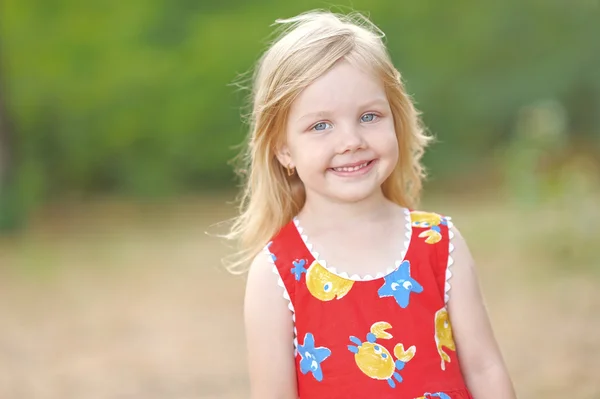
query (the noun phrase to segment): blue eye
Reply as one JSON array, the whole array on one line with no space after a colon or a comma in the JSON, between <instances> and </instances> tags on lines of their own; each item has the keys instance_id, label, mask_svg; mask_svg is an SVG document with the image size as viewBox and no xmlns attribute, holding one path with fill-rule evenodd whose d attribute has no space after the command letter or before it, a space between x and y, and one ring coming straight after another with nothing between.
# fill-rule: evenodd
<instances>
[{"instance_id":1,"label":"blue eye","mask_svg":"<svg viewBox=\"0 0 600 399\"><path fill-rule=\"evenodd\" d=\"M364 114L361 118L361 121L364 122L370 122L374 121L377 116L373 113L366 113L368 114Z\"/></svg>"},{"instance_id":2,"label":"blue eye","mask_svg":"<svg viewBox=\"0 0 600 399\"><path fill-rule=\"evenodd\" d=\"M331 124L324 122L320 122L313 126L312 130L321 131L326 129L331 126Z\"/></svg>"}]
</instances>

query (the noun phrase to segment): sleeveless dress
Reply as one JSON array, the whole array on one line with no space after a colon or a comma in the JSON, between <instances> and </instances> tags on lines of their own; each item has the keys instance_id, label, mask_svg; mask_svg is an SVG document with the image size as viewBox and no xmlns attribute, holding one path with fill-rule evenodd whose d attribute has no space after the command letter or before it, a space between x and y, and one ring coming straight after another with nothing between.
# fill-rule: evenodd
<instances>
[{"instance_id":1,"label":"sleeveless dress","mask_svg":"<svg viewBox=\"0 0 600 399\"><path fill-rule=\"evenodd\" d=\"M294 341L298 391L300 399L375 398L425 399L430 398L455 399L472 399L461 374L446 304L449 296L452 259L451 224L449 218L438 214L405 209L407 236L404 245L404 257L384 273L374 276L349 276L330 267L314 252L296 217L283 227L264 248L271 261L294 322Z\"/></svg>"}]
</instances>

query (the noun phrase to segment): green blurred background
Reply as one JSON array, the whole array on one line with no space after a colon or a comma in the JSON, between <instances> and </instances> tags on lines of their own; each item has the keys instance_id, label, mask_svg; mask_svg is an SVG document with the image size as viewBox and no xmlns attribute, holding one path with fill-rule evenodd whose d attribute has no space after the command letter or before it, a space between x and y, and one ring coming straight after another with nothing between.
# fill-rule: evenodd
<instances>
[{"instance_id":1,"label":"green blurred background","mask_svg":"<svg viewBox=\"0 0 600 399\"><path fill-rule=\"evenodd\" d=\"M220 259L232 249L216 237L225 227L214 224L233 216L237 184L231 163L247 133L241 117L246 108L248 77L272 30L273 21L315 8L365 11L384 32L393 59L437 141L424 158L430 174L422 207L451 215L472 246L497 335L521 398L599 398L600 344L593 338L600 333L600 264L596 249L600 241L600 8L599 0L472 2L448 3L428 1L356 0L335 3L305 0L288 3L272 1L138 0L93 3L68 0L0 0L0 318L0 398L237 398L248 397L241 310L244 281L223 271Z\"/></svg>"}]
</instances>

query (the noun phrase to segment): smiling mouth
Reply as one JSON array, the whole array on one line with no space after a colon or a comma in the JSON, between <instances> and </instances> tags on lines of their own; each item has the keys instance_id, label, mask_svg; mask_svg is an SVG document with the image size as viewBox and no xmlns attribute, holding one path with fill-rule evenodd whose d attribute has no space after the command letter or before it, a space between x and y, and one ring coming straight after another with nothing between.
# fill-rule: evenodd
<instances>
[{"instance_id":1,"label":"smiling mouth","mask_svg":"<svg viewBox=\"0 0 600 399\"><path fill-rule=\"evenodd\" d=\"M373 161L372 159L371 161L367 161L358 165L353 166L349 166L332 168L330 169L337 172L354 172L364 168L370 165Z\"/></svg>"}]
</instances>

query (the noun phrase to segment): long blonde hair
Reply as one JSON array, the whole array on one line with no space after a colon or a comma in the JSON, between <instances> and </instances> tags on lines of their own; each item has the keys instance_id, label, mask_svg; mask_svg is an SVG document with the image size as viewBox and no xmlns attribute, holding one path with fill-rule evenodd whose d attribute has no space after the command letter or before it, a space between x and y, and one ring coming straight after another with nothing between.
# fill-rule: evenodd
<instances>
[{"instance_id":1,"label":"long blonde hair","mask_svg":"<svg viewBox=\"0 0 600 399\"><path fill-rule=\"evenodd\" d=\"M365 17L357 13L342 15L320 10L307 12L290 19L276 20L283 28L278 36L260 59L253 76L252 91L252 110L250 116L250 131L245 150L241 158L242 164L238 172L245 179L239 207L239 215L234 220L230 232L224 237L237 241L241 248L228 268L233 273L245 271L249 263L263 248L272 237L301 210L305 199L303 185L296 175L289 177L275 155L276 148L284 140L287 114L293 101L300 92L322 75L341 59L370 68L383 82L392 112L399 146L399 160L394 170L382 186L383 194L390 200L404 207L413 207L417 204L425 175L421 160L425 148L431 139L424 131L419 114L405 90L400 74L393 65L383 41L384 34Z\"/></svg>"}]
</instances>

